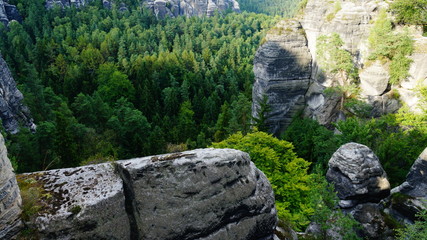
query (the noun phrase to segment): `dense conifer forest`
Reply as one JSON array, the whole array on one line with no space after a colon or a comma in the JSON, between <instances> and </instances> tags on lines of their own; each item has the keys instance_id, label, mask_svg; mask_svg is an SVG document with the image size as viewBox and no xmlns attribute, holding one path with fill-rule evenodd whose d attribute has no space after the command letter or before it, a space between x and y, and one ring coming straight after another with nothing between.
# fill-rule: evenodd
<instances>
[{"instance_id":1,"label":"dense conifer forest","mask_svg":"<svg viewBox=\"0 0 427 240\"><path fill-rule=\"evenodd\" d=\"M274 24L274 18L254 13L236 13L219 14L209 18L186 17L158 20L146 9L139 6L136 1L127 2L129 10L122 12L115 8L108 10L95 3L80 9L73 8L45 10L43 0L31 1L13 1L24 16L24 23L13 22L6 28L0 30L0 50L11 68L38 127L34 134L23 128L19 134L10 136L9 151L20 172L72 166L108 159L123 159L199 147L206 147L210 142L224 139L229 133L249 130L251 107L252 63L255 52L267 29Z\"/></svg>"},{"instance_id":2,"label":"dense conifer forest","mask_svg":"<svg viewBox=\"0 0 427 240\"><path fill-rule=\"evenodd\" d=\"M374 119L356 115L327 128L312 120L296 116L280 140L258 130L265 130L261 119L251 119L251 96L253 79L253 58L266 33L280 19L272 15L292 16L301 2L297 0L272 1L267 3L255 0L239 1L243 13L217 13L212 17L184 17L157 19L136 0L122 1L128 6L128 11L121 11L116 7L104 10L101 1L95 1L82 8L45 9L44 0L9 0L18 7L24 19L22 23L12 22L6 27L0 24L0 51L10 68L37 125L36 133L24 128L14 135L5 133L9 155L17 172L25 172L75 166L210 146L235 148L248 152L255 163L268 177L276 194L276 204L280 219L301 231L314 219L332 218L344 221L342 230L350 234L355 223L334 210L337 200L323 176L331 155L343 144L352 141L367 145L379 156L393 186L402 183L410 166L427 144L427 88L419 88L418 93L424 107L419 115L403 108L397 113ZM333 134L333 127L341 134ZM258 128L250 127L253 122ZM268 105L263 109L268 113Z\"/></svg>"}]
</instances>

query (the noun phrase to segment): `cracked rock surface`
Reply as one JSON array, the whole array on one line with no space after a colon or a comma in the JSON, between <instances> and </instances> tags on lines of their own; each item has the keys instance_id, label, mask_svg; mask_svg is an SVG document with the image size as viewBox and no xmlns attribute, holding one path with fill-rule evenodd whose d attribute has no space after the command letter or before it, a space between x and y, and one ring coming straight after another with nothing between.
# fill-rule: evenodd
<instances>
[{"instance_id":1,"label":"cracked rock surface","mask_svg":"<svg viewBox=\"0 0 427 240\"><path fill-rule=\"evenodd\" d=\"M356 143L347 143L339 148L332 156L329 162L329 168L326 177L329 182L333 182L338 196L341 200L363 202L378 202L385 197L389 195L390 191L390 185L388 181L387 176L379 161L377 156L373 152L373 151L364 145Z\"/></svg>"},{"instance_id":2,"label":"cracked rock surface","mask_svg":"<svg viewBox=\"0 0 427 240\"><path fill-rule=\"evenodd\" d=\"M41 239L193 239L272 239L277 220L273 191L267 179L250 160L249 155L241 151L230 149L199 149L186 152L140 158L75 168L54 170L23 175L34 179L44 188L43 193L52 196L45 200L47 206L32 223L37 229Z\"/></svg>"},{"instance_id":3,"label":"cracked rock surface","mask_svg":"<svg viewBox=\"0 0 427 240\"><path fill-rule=\"evenodd\" d=\"M0 239L11 239L20 229L22 223L20 219L21 209L21 197L19 193L19 190L13 169L10 161L7 156L7 152L6 148L4 144L4 138L0 133Z\"/></svg>"}]
</instances>

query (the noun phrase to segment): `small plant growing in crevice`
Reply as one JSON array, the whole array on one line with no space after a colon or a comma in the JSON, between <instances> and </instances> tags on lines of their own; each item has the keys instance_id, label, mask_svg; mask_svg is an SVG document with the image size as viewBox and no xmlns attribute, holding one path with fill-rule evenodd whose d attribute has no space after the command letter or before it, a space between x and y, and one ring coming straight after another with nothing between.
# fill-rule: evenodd
<instances>
[{"instance_id":1,"label":"small plant growing in crevice","mask_svg":"<svg viewBox=\"0 0 427 240\"><path fill-rule=\"evenodd\" d=\"M78 205L75 205L71 207L68 211L72 213L74 215L76 215L81 212L82 208Z\"/></svg>"}]
</instances>

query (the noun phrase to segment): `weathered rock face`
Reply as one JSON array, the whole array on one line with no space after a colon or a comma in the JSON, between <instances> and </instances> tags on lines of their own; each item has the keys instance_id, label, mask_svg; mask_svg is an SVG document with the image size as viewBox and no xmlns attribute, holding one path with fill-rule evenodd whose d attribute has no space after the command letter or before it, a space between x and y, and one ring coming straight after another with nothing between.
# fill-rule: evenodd
<instances>
[{"instance_id":1,"label":"weathered rock face","mask_svg":"<svg viewBox=\"0 0 427 240\"><path fill-rule=\"evenodd\" d=\"M326 176L327 180L335 185L335 189L340 200L339 205L343 211L352 215L362 226L359 235L368 239L389 239L393 234L386 222L383 213L384 207L379 202L390 195L390 186L385 173L378 159L372 151L367 147L363 145L355 143L349 143L340 147L333 155L329 161L329 168Z\"/></svg>"},{"instance_id":2,"label":"weathered rock face","mask_svg":"<svg viewBox=\"0 0 427 240\"><path fill-rule=\"evenodd\" d=\"M405 182L399 186L393 189L393 192L398 192L415 197L422 197L427 198L427 179L425 175L427 174L427 147L420 155L416 160L412 166Z\"/></svg>"},{"instance_id":3,"label":"weathered rock face","mask_svg":"<svg viewBox=\"0 0 427 240\"><path fill-rule=\"evenodd\" d=\"M235 12L240 12L239 3L235 0L157 0L153 1L151 0L146 2L146 4L154 13L157 18L163 18L167 16L172 17L176 17L180 15L191 16L213 16L216 11L222 12L230 9Z\"/></svg>"},{"instance_id":4,"label":"weathered rock face","mask_svg":"<svg viewBox=\"0 0 427 240\"><path fill-rule=\"evenodd\" d=\"M305 104L305 95L309 87L311 72L311 56L307 46L307 42L301 25L296 21L280 21L266 37L266 42L257 50L254 61L254 67L255 81L252 96L253 101L252 110L253 115L257 118L260 108L260 104L265 94L268 98L268 103L271 107L271 112L268 113L268 120L266 123L271 133L278 134L290 123L292 118L295 113L304 108Z\"/></svg>"},{"instance_id":5,"label":"weathered rock face","mask_svg":"<svg viewBox=\"0 0 427 240\"><path fill-rule=\"evenodd\" d=\"M7 0L0 0L0 22L1 22L6 25L11 21L14 20L21 22L22 20L22 18L17 9L15 5L13 5L9 4Z\"/></svg>"},{"instance_id":6,"label":"weathered rock face","mask_svg":"<svg viewBox=\"0 0 427 240\"><path fill-rule=\"evenodd\" d=\"M120 171L125 178L125 183L129 188L129 193L133 196L132 207L139 214L135 216L138 229L138 238L149 239L260 239L271 235L276 222L273 192L266 178L251 162L247 154L234 150L211 150L193 151L157 157L145 158L138 161L131 160L119 162Z\"/></svg>"},{"instance_id":7,"label":"weathered rock face","mask_svg":"<svg viewBox=\"0 0 427 240\"><path fill-rule=\"evenodd\" d=\"M72 6L79 7L83 6L91 0L46 0L46 1L45 5L47 9L50 9L56 6L64 7L68 7Z\"/></svg>"},{"instance_id":8,"label":"weathered rock face","mask_svg":"<svg viewBox=\"0 0 427 240\"><path fill-rule=\"evenodd\" d=\"M370 66L366 68L359 74L360 80L360 87L362 90L362 94L369 96L379 96L383 94L387 88L390 76L387 69L378 61L376 61Z\"/></svg>"},{"instance_id":9,"label":"weathered rock face","mask_svg":"<svg viewBox=\"0 0 427 240\"><path fill-rule=\"evenodd\" d=\"M409 73L410 76L402 82L400 88L397 89L400 95L400 99L413 111L418 113L422 111L419 105L420 104L418 95L413 93L418 89L419 86L427 86L427 38L419 36L414 38L415 42L415 51L410 58L413 61L410 68Z\"/></svg>"},{"instance_id":10,"label":"weathered rock face","mask_svg":"<svg viewBox=\"0 0 427 240\"><path fill-rule=\"evenodd\" d=\"M22 224L20 219L21 209L21 199L18 186L12 166L7 156L7 152L6 148L4 144L4 138L0 134L0 239L10 239L18 233Z\"/></svg>"},{"instance_id":11,"label":"weathered rock face","mask_svg":"<svg viewBox=\"0 0 427 240\"><path fill-rule=\"evenodd\" d=\"M272 189L266 177L254 165L250 160L248 154L233 149L200 149L193 151L121 161L70 169L61 169L24 175L34 179L43 186L44 191L51 194L52 198L45 200L49 211L42 211L31 224L38 230L42 239L207 239L272 239L277 219Z\"/></svg>"},{"instance_id":12,"label":"weathered rock face","mask_svg":"<svg viewBox=\"0 0 427 240\"><path fill-rule=\"evenodd\" d=\"M358 235L368 237L364 239L383 239L385 240L390 239L394 239L393 235L393 230L388 226L383 213L383 208L379 204L373 203L366 203L358 205L349 212L354 218L354 219L360 223L362 227L359 231Z\"/></svg>"},{"instance_id":13,"label":"weathered rock face","mask_svg":"<svg viewBox=\"0 0 427 240\"><path fill-rule=\"evenodd\" d=\"M329 161L329 168L326 177L329 182L334 182L338 197L342 200L341 206L347 206L351 207L358 203L369 202L378 202L389 195L390 191L390 185L388 181L387 176L380 163L376 155L367 147L363 145L355 143L349 143L342 146L334 153Z\"/></svg>"},{"instance_id":14,"label":"weathered rock face","mask_svg":"<svg viewBox=\"0 0 427 240\"><path fill-rule=\"evenodd\" d=\"M427 179L425 175L427 174L427 147L420 155L417 159L412 166L405 182L396 188L392 189L392 193L391 202L390 212L393 216L402 221L412 223L415 219L415 215L422 210L427 209Z\"/></svg>"},{"instance_id":15,"label":"weathered rock face","mask_svg":"<svg viewBox=\"0 0 427 240\"><path fill-rule=\"evenodd\" d=\"M36 127L31 118L28 108L22 104L23 96L21 92L17 89L16 84L6 63L0 54L0 117L2 120L3 125L8 132L13 133L18 133L19 122L21 122L32 130L35 130Z\"/></svg>"},{"instance_id":16,"label":"weathered rock face","mask_svg":"<svg viewBox=\"0 0 427 240\"><path fill-rule=\"evenodd\" d=\"M43 209L33 222L28 225L38 230L41 239L129 239L130 233L129 220L125 207L125 198L122 179L114 172L114 167L111 163L104 164L75 168L63 169L27 174L19 177L24 181L35 181L42 185L42 194L50 196L49 198L43 199Z\"/></svg>"}]
</instances>

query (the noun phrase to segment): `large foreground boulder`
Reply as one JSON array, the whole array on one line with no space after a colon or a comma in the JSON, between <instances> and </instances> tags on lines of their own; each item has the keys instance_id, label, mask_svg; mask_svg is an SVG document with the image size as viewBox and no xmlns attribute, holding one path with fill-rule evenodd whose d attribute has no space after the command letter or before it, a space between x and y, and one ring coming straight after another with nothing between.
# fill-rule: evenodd
<instances>
[{"instance_id":1,"label":"large foreground boulder","mask_svg":"<svg viewBox=\"0 0 427 240\"><path fill-rule=\"evenodd\" d=\"M38 214L27 223L32 228L37 229L40 239L129 239L130 233L129 220L125 207L125 197L123 189L123 183L121 179L115 172L114 165L110 163L94 165L75 168L71 168L32 173L18 176L21 185L27 183L31 183L27 191L37 189L38 194L32 194L42 196L35 204L40 206Z\"/></svg>"},{"instance_id":2,"label":"large foreground boulder","mask_svg":"<svg viewBox=\"0 0 427 240\"><path fill-rule=\"evenodd\" d=\"M19 192L19 190L13 169L11 163L8 158L3 136L0 133L0 239L9 239L16 235L22 225L21 221L19 217L21 213L21 198Z\"/></svg>"},{"instance_id":3,"label":"large foreground boulder","mask_svg":"<svg viewBox=\"0 0 427 240\"><path fill-rule=\"evenodd\" d=\"M235 239L261 239L272 235L276 222L276 214L272 189L266 177L254 165L247 154L237 150L207 149L134 160L122 161L118 163L121 174L124 178L128 196L132 201L132 206L137 229L136 234L138 239Z\"/></svg>"},{"instance_id":4,"label":"large foreground boulder","mask_svg":"<svg viewBox=\"0 0 427 240\"><path fill-rule=\"evenodd\" d=\"M249 155L238 150L226 149L200 149L192 151L134 159L68 169L63 169L20 175L21 181L32 179L33 184L39 188L42 196L37 203L42 207L38 214L27 223L36 229L41 239L176 239L272 239L277 220L273 191L267 179L262 172L258 170L250 160Z\"/></svg>"}]
</instances>

